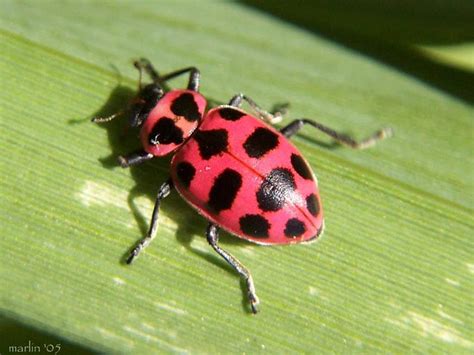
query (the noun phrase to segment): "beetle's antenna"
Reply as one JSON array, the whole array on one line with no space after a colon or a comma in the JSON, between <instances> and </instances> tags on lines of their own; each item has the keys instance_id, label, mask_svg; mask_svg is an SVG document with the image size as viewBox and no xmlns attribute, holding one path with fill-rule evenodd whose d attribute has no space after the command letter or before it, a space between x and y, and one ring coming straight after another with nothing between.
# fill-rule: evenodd
<instances>
[{"instance_id":1,"label":"beetle's antenna","mask_svg":"<svg viewBox=\"0 0 474 355\"><path fill-rule=\"evenodd\" d=\"M108 122L112 120L118 116L123 114L124 112L124 110L121 110L109 116L105 117L94 117L91 121L95 123L99 123Z\"/></svg>"}]
</instances>

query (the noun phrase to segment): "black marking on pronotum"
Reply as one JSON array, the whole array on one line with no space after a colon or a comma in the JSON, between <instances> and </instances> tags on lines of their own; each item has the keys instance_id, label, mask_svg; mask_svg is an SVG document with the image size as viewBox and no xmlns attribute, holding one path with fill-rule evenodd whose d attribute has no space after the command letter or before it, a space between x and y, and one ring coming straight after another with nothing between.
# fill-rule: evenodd
<instances>
[{"instance_id":1,"label":"black marking on pronotum","mask_svg":"<svg viewBox=\"0 0 474 355\"><path fill-rule=\"evenodd\" d=\"M259 158L261 157L278 146L279 142L278 135L267 128L259 127L247 138L243 145L244 148L248 156L254 158Z\"/></svg>"},{"instance_id":2,"label":"black marking on pronotum","mask_svg":"<svg viewBox=\"0 0 474 355\"><path fill-rule=\"evenodd\" d=\"M312 180L313 176L311 171L302 157L296 154L292 154L291 157L291 162L293 167L299 175L303 178L307 180Z\"/></svg>"},{"instance_id":3,"label":"black marking on pronotum","mask_svg":"<svg viewBox=\"0 0 474 355\"><path fill-rule=\"evenodd\" d=\"M226 129L217 129L215 130L210 130L204 131L200 130L194 135L194 139L197 141L199 148L200 154L203 159L208 160L213 156L220 154L226 150L228 145L228 135Z\"/></svg>"},{"instance_id":4,"label":"black marking on pronotum","mask_svg":"<svg viewBox=\"0 0 474 355\"><path fill-rule=\"evenodd\" d=\"M295 183L293 175L290 170L283 168L275 168L265 177L256 194L259 207L264 211L276 211L282 208L288 198L295 190Z\"/></svg>"},{"instance_id":5,"label":"black marking on pronotum","mask_svg":"<svg viewBox=\"0 0 474 355\"><path fill-rule=\"evenodd\" d=\"M242 178L241 174L236 171L232 169L227 168L216 178L212 187L209 194L209 199L208 204L214 211L218 213L223 210L230 209L242 185Z\"/></svg>"},{"instance_id":6,"label":"black marking on pronotum","mask_svg":"<svg viewBox=\"0 0 474 355\"><path fill-rule=\"evenodd\" d=\"M257 238L268 238L269 234L270 225L267 219L262 216L253 214L247 214L239 219L240 228L243 233L249 236Z\"/></svg>"},{"instance_id":7,"label":"black marking on pronotum","mask_svg":"<svg viewBox=\"0 0 474 355\"><path fill-rule=\"evenodd\" d=\"M192 94L190 93L185 93L173 100L170 108L173 113L177 116L182 116L188 121L193 122L201 119L201 114Z\"/></svg>"},{"instance_id":8,"label":"black marking on pronotum","mask_svg":"<svg viewBox=\"0 0 474 355\"><path fill-rule=\"evenodd\" d=\"M189 188L190 185L195 175L196 171L195 167L190 163L185 161L178 163L176 170L177 176L179 180L185 187Z\"/></svg>"},{"instance_id":9,"label":"black marking on pronotum","mask_svg":"<svg viewBox=\"0 0 474 355\"><path fill-rule=\"evenodd\" d=\"M313 216L317 216L319 212L319 204L317 198L315 194L311 194L307 196L306 201L306 205L308 210Z\"/></svg>"},{"instance_id":10,"label":"black marking on pronotum","mask_svg":"<svg viewBox=\"0 0 474 355\"><path fill-rule=\"evenodd\" d=\"M231 121L236 121L240 119L241 117L245 115L245 113L230 107L227 107L219 109L219 114L223 119Z\"/></svg>"},{"instance_id":11,"label":"black marking on pronotum","mask_svg":"<svg viewBox=\"0 0 474 355\"><path fill-rule=\"evenodd\" d=\"M153 145L160 144L169 144L173 143L176 144L180 144L184 141L183 136L183 131L178 127L177 127L172 119L167 117L162 117L157 121L149 135L149 143Z\"/></svg>"},{"instance_id":12,"label":"black marking on pronotum","mask_svg":"<svg viewBox=\"0 0 474 355\"><path fill-rule=\"evenodd\" d=\"M297 237L303 234L306 230L306 228L303 222L296 218L292 218L287 221L284 232L285 236L291 238Z\"/></svg>"}]
</instances>

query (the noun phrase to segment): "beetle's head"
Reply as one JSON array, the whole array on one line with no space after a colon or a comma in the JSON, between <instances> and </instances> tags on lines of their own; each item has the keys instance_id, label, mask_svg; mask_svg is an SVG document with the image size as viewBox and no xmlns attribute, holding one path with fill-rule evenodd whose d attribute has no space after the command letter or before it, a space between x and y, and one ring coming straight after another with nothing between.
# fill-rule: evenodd
<instances>
[{"instance_id":1,"label":"beetle's head","mask_svg":"<svg viewBox=\"0 0 474 355\"><path fill-rule=\"evenodd\" d=\"M132 127L137 127L141 126L148 115L151 111L157 104L159 100L163 95L163 89L156 84L149 84L140 89L136 97L132 101L129 108L129 122Z\"/></svg>"}]
</instances>

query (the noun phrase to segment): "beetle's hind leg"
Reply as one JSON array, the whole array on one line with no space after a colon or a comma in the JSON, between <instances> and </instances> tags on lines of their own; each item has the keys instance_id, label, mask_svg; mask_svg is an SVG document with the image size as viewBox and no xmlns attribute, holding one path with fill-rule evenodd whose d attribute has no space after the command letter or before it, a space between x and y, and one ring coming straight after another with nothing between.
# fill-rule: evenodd
<instances>
[{"instance_id":1,"label":"beetle's hind leg","mask_svg":"<svg viewBox=\"0 0 474 355\"><path fill-rule=\"evenodd\" d=\"M257 307L259 301L257 296L255 290L253 279L248 269L238 260L232 255L226 251L221 248L218 244L219 232L219 227L215 224L209 223L206 233L207 240L212 247L226 262L236 270L245 281L247 286L247 293L251 308L254 314L258 312Z\"/></svg>"},{"instance_id":2,"label":"beetle's hind leg","mask_svg":"<svg viewBox=\"0 0 474 355\"><path fill-rule=\"evenodd\" d=\"M394 131L390 128L384 128L375 132L372 135L361 141L357 141L353 138L330 128L313 120L303 118L295 120L280 130L283 135L289 138L298 132L306 124L311 126L330 136L338 142L353 149L363 149L368 148L374 145L379 141L392 136Z\"/></svg>"}]
</instances>

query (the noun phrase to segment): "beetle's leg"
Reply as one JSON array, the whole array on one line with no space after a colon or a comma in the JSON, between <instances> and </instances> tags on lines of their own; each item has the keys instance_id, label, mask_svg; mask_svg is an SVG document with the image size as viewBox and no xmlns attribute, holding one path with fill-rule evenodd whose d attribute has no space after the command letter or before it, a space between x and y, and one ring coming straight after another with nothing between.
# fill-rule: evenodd
<instances>
[{"instance_id":1,"label":"beetle's leg","mask_svg":"<svg viewBox=\"0 0 474 355\"><path fill-rule=\"evenodd\" d=\"M141 91L141 86L142 72L145 71L155 83L159 83L159 74L153 66L150 61L144 58L141 58L135 61L134 62L134 66L138 69L139 73L139 88Z\"/></svg>"},{"instance_id":2,"label":"beetle's leg","mask_svg":"<svg viewBox=\"0 0 474 355\"><path fill-rule=\"evenodd\" d=\"M257 313L257 306L259 303L258 297L256 295L254 283L251 275L248 269L238 260L228 252L220 248L218 244L219 232L219 227L215 224L209 223L206 233L207 240L214 250L230 265L235 269L246 282L249 302L253 313Z\"/></svg>"},{"instance_id":3,"label":"beetle's leg","mask_svg":"<svg viewBox=\"0 0 474 355\"><path fill-rule=\"evenodd\" d=\"M140 151L130 154L126 156L120 156L118 157L118 161L122 168L125 168L142 163L151 159L155 156L154 155L143 150L140 150Z\"/></svg>"},{"instance_id":4,"label":"beetle's leg","mask_svg":"<svg viewBox=\"0 0 474 355\"><path fill-rule=\"evenodd\" d=\"M154 69L149 60L142 58L134 62L134 64L140 71L143 70L149 74L152 79L154 83L158 84L163 83L176 77L189 72L190 74L188 85L187 89L195 91L199 91L200 79L200 73L198 69L194 67L189 67L185 68L160 76L156 70Z\"/></svg>"},{"instance_id":5,"label":"beetle's leg","mask_svg":"<svg viewBox=\"0 0 474 355\"><path fill-rule=\"evenodd\" d=\"M236 107L240 107L244 99L251 107L260 117L262 120L266 121L271 124L280 123L287 111L287 105L281 105L279 111L272 113L269 112L260 107L254 100L247 96L242 93L239 93L230 100L228 105Z\"/></svg>"},{"instance_id":6,"label":"beetle's leg","mask_svg":"<svg viewBox=\"0 0 474 355\"><path fill-rule=\"evenodd\" d=\"M393 130L390 128L384 128L377 131L369 137L359 142L355 140L351 137L336 131L315 121L303 118L295 120L280 130L283 135L289 138L295 134L306 124L307 124L319 130L333 138L338 142L347 146L351 148L358 149L364 149L375 145L377 141L393 136Z\"/></svg>"},{"instance_id":7,"label":"beetle's leg","mask_svg":"<svg viewBox=\"0 0 474 355\"><path fill-rule=\"evenodd\" d=\"M173 184L170 178L169 180L162 184L157 195L155 205L153 211L151 220L149 230L147 234L144 238L139 241L126 260L127 264L131 264L143 249L147 247L156 236L156 232L158 225L158 219L159 211L161 200L168 196L173 188Z\"/></svg>"},{"instance_id":8,"label":"beetle's leg","mask_svg":"<svg viewBox=\"0 0 474 355\"><path fill-rule=\"evenodd\" d=\"M164 82L186 73L189 72L190 74L187 88L194 91L198 92L199 91L200 81L200 73L198 69L194 67L188 67L183 69L172 72L160 77L158 82Z\"/></svg>"}]
</instances>

